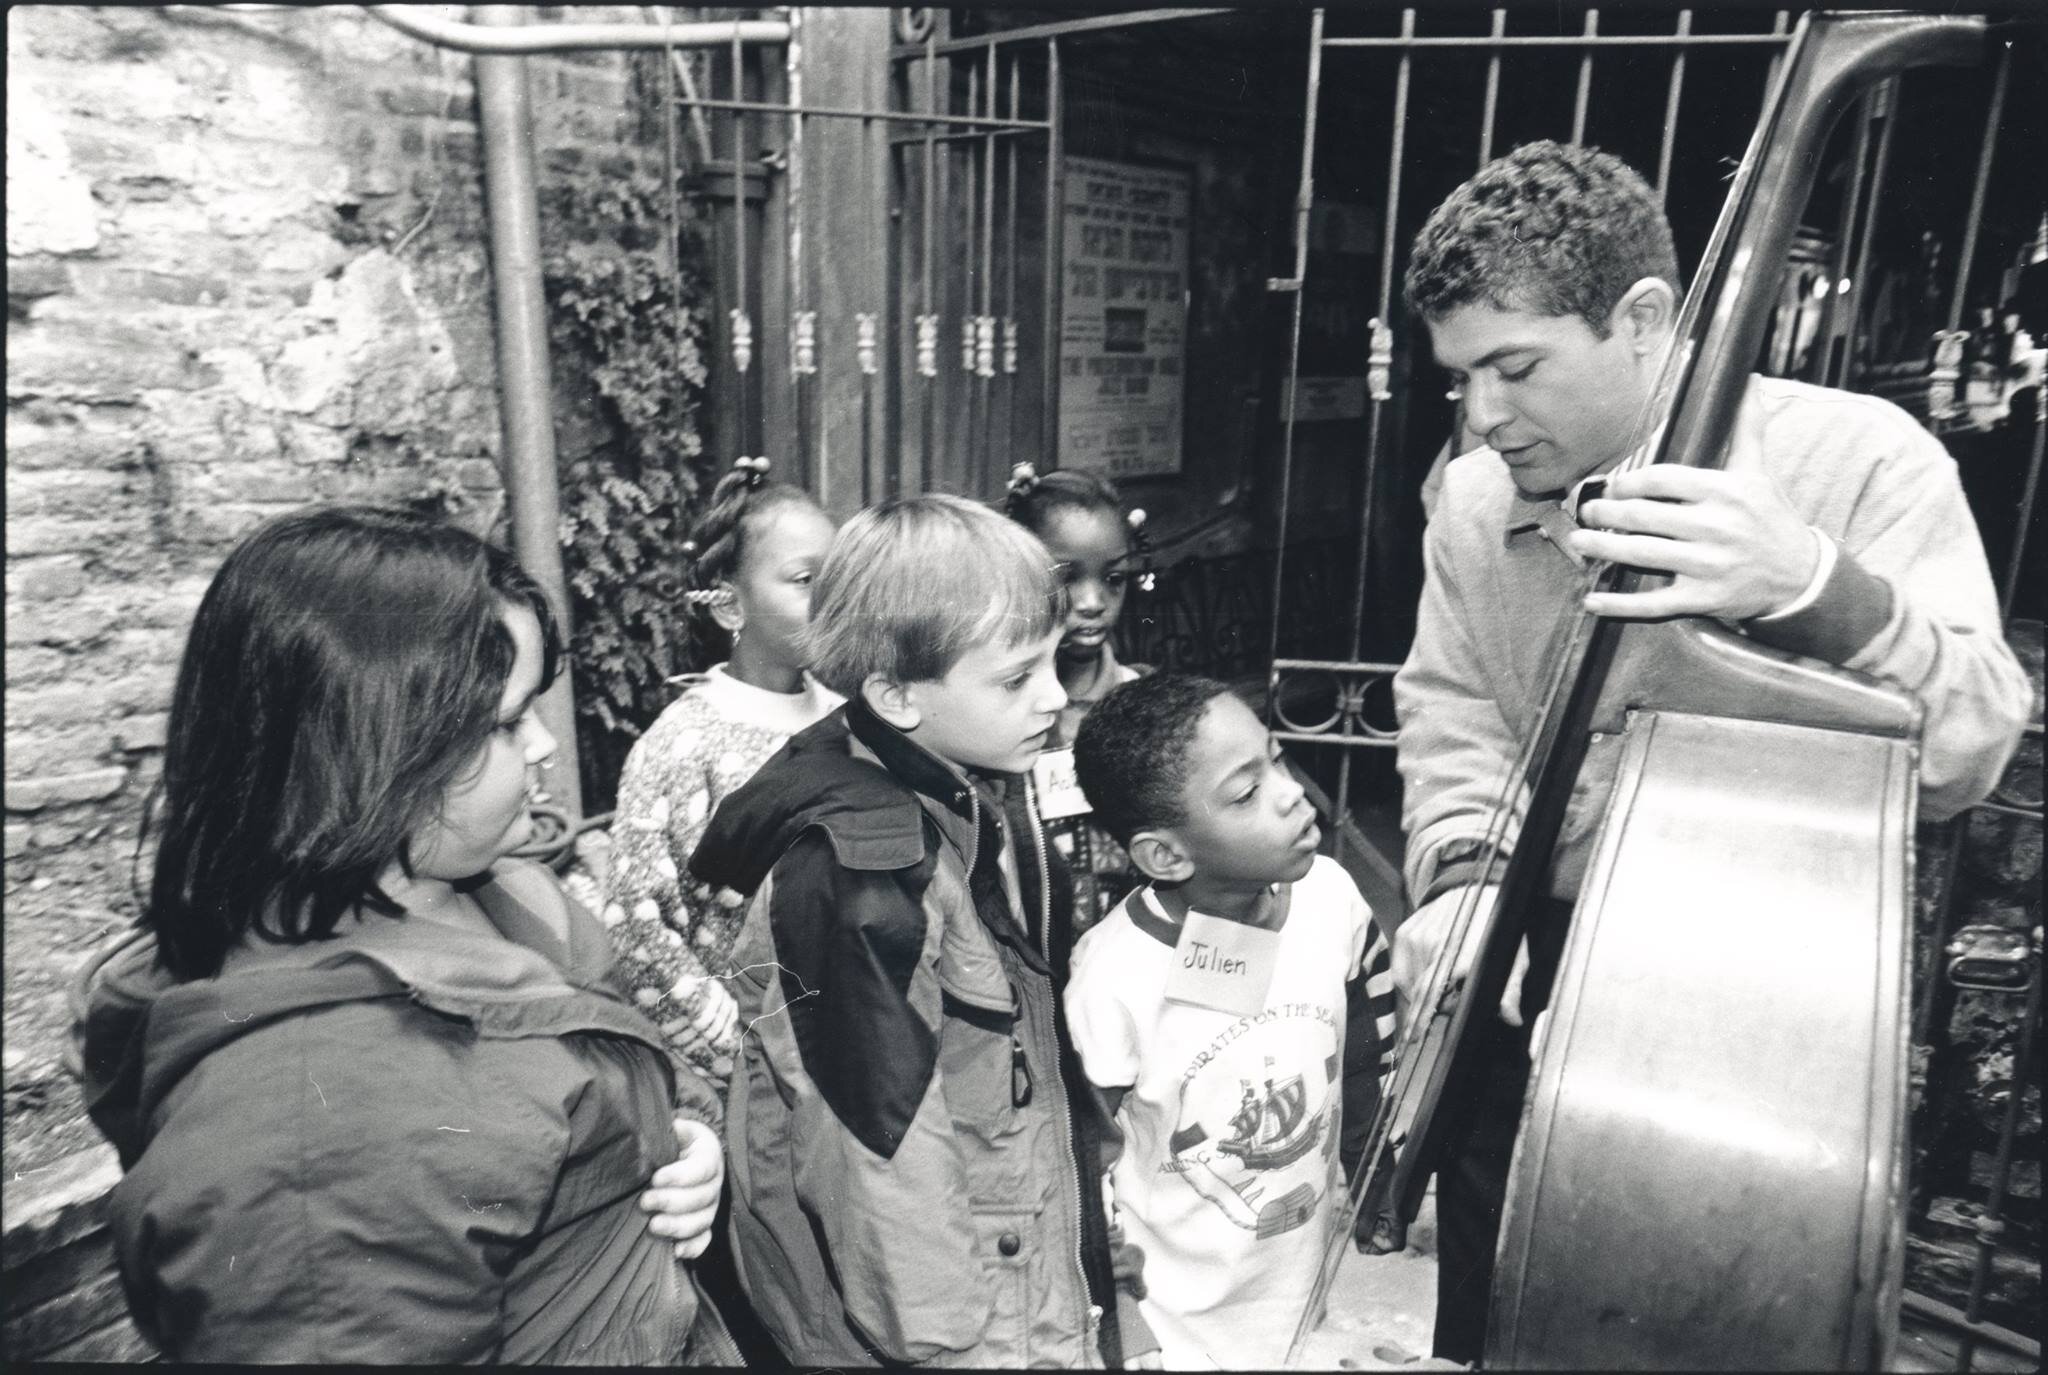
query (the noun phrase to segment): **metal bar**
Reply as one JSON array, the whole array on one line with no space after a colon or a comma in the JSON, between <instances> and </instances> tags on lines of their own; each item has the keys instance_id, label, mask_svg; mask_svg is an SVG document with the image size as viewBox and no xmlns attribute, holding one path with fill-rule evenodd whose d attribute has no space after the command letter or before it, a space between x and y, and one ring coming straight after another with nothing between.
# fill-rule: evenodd
<instances>
[{"instance_id":1,"label":"metal bar","mask_svg":"<svg viewBox=\"0 0 2048 1375\"><path fill-rule=\"evenodd\" d=\"M933 449L936 400L936 376L926 373L925 353L930 344L926 328L936 317L933 272L937 175L936 148L927 125L922 169L921 202L923 232L920 246L921 314L917 345L919 356L918 371L921 381L921 417L919 458L914 491L920 493L928 488ZM937 62L934 33L926 40L924 73L924 108L927 113L937 112Z\"/></svg>"},{"instance_id":2,"label":"metal bar","mask_svg":"<svg viewBox=\"0 0 2048 1375\"><path fill-rule=\"evenodd\" d=\"M1574 145L1582 145L1590 93L1593 56L1592 48L1587 47L1581 55L1575 101L1572 136L1570 142ZM1584 22L1584 36L1589 39L1597 37L1598 9L1588 9Z\"/></svg>"},{"instance_id":3,"label":"metal bar","mask_svg":"<svg viewBox=\"0 0 2048 1375\"><path fill-rule=\"evenodd\" d=\"M1295 233L1288 370L1283 405L1283 438L1277 533L1269 614L1268 664L1278 658L1281 601L1289 515L1303 313L1303 297L1313 196L1313 171L1326 12L1319 7L1313 11L1309 39L1303 141L1295 214ZM1269 727L1277 718L1277 695L1270 676L1266 715Z\"/></svg>"},{"instance_id":4,"label":"metal bar","mask_svg":"<svg viewBox=\"0 0 2048 1375\"><path fill-rule=\"evenodd\" d=\"M531 102L526 59L516 56L477 55L475 62L492 286L499 355L500 408L503 437L502 473L514 555L548 598L566 640L572 624L559 533L559 497L548 338L537 203ZM583 812L571 674L562 673L537 702L540 717L557 742L557 763L548 789L574 824ZM476 23L492 28L520 24L520 6L474 6Z\"/></svg>"},{"instance_id":5,"label":"metal bar","mask_svg":"<svg viewBox=\"0 0 2048 1375\"><path fill-rule=\"evenodd\" d=\"M2002 46L1991 95L1987 108L1985 128L1964 234L1948 316L1948 328L1952 331L1959 328L1965 304L1965 297L1980 229L1983 205L1990 171L1993 162L2011 64L2011 46Z\"/></svg>"},{"instance_id":6,"label":"metal bar","mask_svg":"<svg viewBox=\"0 0 2048 1375\"><path fill-rule=\"evenodd\" d=\"M733 206L736 278L735 283L735 307L738 313L731 321L736 343L733 359L737 376L736 398L738 425L734 454L747 454L752 447L747 372L741 361L745 356L740 340L751 336L751 316L748 292L748 240L745 199L745 112L735 112L733 116ZM736 97L744 94L744 52L736 32L729 46L732 86Z\"/></svg>"},{"instance_id":7,"label":"metal bar","mask_svg":"<svg viewBox=\"0 0 2048 1375\"><path fill-rule=\"evenodd\" d=\"M737 110L758 113L776 113L824 118L840 118L913 124L932 124L982 129L993 126L998 133L1041 133L1047 126L1044 121L1006 120L965 115L869 110L841 107L798 105L774 102L685 98L680 103L704 109ZM910 141L921 141L922 136L913 135Z\"/></svg>"},{"instance_id":8,"label":"metal bar","mask_svg":"<svg viewBox=\"0 0 2048 1375\"><path fill-rule=\"evenodd\" d=\"M1478 163L1483 166L1491 160L1491 152L1497 118L1498 95L1501 66L1500 45L1505 36L1506 10L1496 7L1492 12L1492 25L1489 40L1493 46L1488 58L1487 76L1482 118L1482 136Z\"/></svg>"},{"instance_id":9,"label":"metal bar","mask_svg":"<svg viewBox=\"0 0 2048 1375\"><path fill-rule=\"evenodd\" d=\"M995 192L997 169L996 145L991 135L984 140L981 158L982 193L981 252L978 335L977 380L985 385L974 387L982 410L976 462L985 467L990 463L995 396L993 303ZM984 87L986 112L993 117L996 108L998 76L995 48L991 47L987 53Z\"/></svg>"},{"instance_id":10,"label":"metal bar","mask_svg":"<svg viewBox=\"0 0 2048 1375\"><path fill-rule=\"evenodd\" d=\"M687 61L671 47L666 53L668 74L682 85L682 93L693 101L696 95L694 76ZM691 108L692 130L697 142L701 161L707 165L714 160L715 155L707 121L701 109ZM639 10L648 21L662 26L667 31L673 28L666 9L643 5ZM664 84L665 101L675 102L677 98L673 85Z\"/></svg>"},{"instance_id":11,"label":"metal bar","mask_svg":"<svg viewBox=\"0 0 2048 1375\"><path fill-rule=\"evenodd\" d=\"M984 140L979 137L966 146L963 173L963 231L960 241L961 280L960 312L962 339L960 395L963 401L960 432L963 442L951 446L964 469L958 484L970 490L973 484L971 473L983 456L972 449L981 416L981 389L976 384L974 344L977 326L977 303L982 282L981 265L977 252L980 240L983 182L980 155ZM966 108L971 115L979 110L982 97L982 66L969 62L967 70Z\"/></svg>"},{"instance_id":12,"label":"metal bar","mask_svg":"<svg viewBox=\"0 0 2048 1375\"><path fill-rule=\"evenodd\" d=\"M801 482L823 500L823 472L814 472L810 409L817 402L813 373L805 373L798 345L803 342L804 312L809 304L805 270L805 114L802 108L802 7L791 7L791 34L785 49L785 80L791 106L784 195L788 219L787 267L791 333L789 341L791 400L793 414L796 466ZM809 342L815 351L815 334Z\"/></svg>"},{"instance_id":13,"label":"metal bar","mask_svg":"<svg viewBox=\"0 0 2048 1375\"><path fill-rule=\"evenodd\" d=\"M1005 437L1004 458L998 472L1006 474L1016 460L1017 376L1010 353L1017 328L1016 305L1019 250L1019 150L1013 142L999 145L1007 154L1006 215L1006 280L1004 298L1004 355ZM1021 65L1017 56L1013 53L1009 59L1010 94L1009 103L1010 116L1014 120L1020 111Z\"/></svg>"},{"instance_id":14,"label":"metal bar","mask_svg":"<svg viewBox=\"0 0 2048 1375\"><path fill-rule=\"evenodd\" d=\"M1816 339L1819 368L1814 380L1825 386L1835 384L1835 335L1843 284L1847 281L1850 247L1857 209L1862 197L1870 142L1871 111L1874 107L1872 93L1866 92L1858 101L1848 183L1839 217L1835 244Z\"/></svg>"},{"instance_id":15,"label":"metal bar","mask_svg":"<svg viewBox=\"0 0 2048 1375\"><path fill-rule=\"evenodd\" d=\"M1767 68L1764 86L1763 109L1767 112L1771 107L1775 90L1783 65L1785 50L1784 43L1788 28L1789 11L1780 10L1775 13L1770 37L1780 42L1781 46L1771 53ZM1704 41L1695 37L1693 43Z\"/></svg>"},{"instance_id":16,"label":"metal bar","mask_svg":"<svg viewBox=\"0 0 2048 1375\"><path fill-rule=\"evenodd\" d=\"M1041 335L1043 384L1042 457L1049 467L1057 467L1059 452L1060 343L1063 282L1064 178L1064 112L1059 41L1056 36L1047 41L1047 117L1050 128L1048 139L1045 205L1045 265Z\"/></svg>"},{"instance_id":17,"label":"metal bar","mask_svg":"<svg viewBox=\"0 0 2048 1375\"><path fill-rule=\"evenodd\" d=\"M1878 84L1873 94L1873 114L1882 113L1884 125L1880 134L1854 269L1850 279L1851 322L1843 378L1849 378L1849 365L1855 362L1855 342L1860 336L1857 324L1865 294L1878 211L1883 199L1902 87L1896 78L1888 78ZM1859 367L1857 377L1860 382L1862 371Z\"/></svg>"},{"instance_id":18,"label":"metal bar","mask_svg":"<svg viewBox=\"0 0 2048 1375\"><path fill-rule=\"evenodd\" d=\"M573 51L689 47L715 48L727 43L778 44L788 40L789 24L770 20L696 22L670 25L599 24L562 24L501 30L478 17L475 23L446 20L424 13L421 6L410 4L381 4L362 7L373 17L408 36L439 46L475 55L532 55Z\"/></svg>"},{"instance_id":19,"label":"metal bar","mask_svg":"<svg viewBox=\"0 0 2048 1375\"><path fill-rule=\"evenodd\" d=\"M2032 936L2033 960L2021 1030L2021 1046L2015 1058L1993 1171L1993 1181L1986 1208L1975 1224L1977 1246L1965 1316L1968 1325L1963 1329L1958 1352L1958 1364L1962 1370L1970 1371L1978 1339L1975 1326L1982 1318L1985 1292L2003 1224L2002 1216L2010 1182L2014 1141L2025 1094L2031 1078L2041 1007L2042 982L2040 928L2036 925Z\"/></svg>"},{"instance_id":20,"label":"metal bar","mask_svg":"<svg viewBox=\"0 0 2048 1375\"><path fill-rule=\"evenodd\" d=\"M1901 1307L1903 1311L1932 1324L1958 1332L1971 1331L1982 1341L2002 1347L2010 1352L2024 1357L2038 1365L2041 1359L2040 1342L1995 1324L1971 1321L1959 1310L1911 1290L1901 1292Z\"/></svg>"},{"instance_id":21,"label":"metal bar","mask_svg":"<svg viewBox=\"0 0 2048 1375\"><path fill-rule=\"evenodd\" d=\"M1401 167L1405 151L1406 114L1411 76L1412 54L1403 51L1398 65L1392 119L1393 134L1389 154L1377 317L1383 326L1391 331L1394 262L1400 199ZM1363 618L1379 453L1385 441L1388 405L1376 397L1369 400L1371 411L1363 470L1355 589L1349 624L1349 652L1355 660L1363 655ZM1415 10L1403 10L1402 32L1405 37L1414 33Z\"/></svg>"},{"instance_id":22,"label":"metal bar","mask_svg":"<svg viewBox=\"0 0 2048 1375\"><path fill-rule=\"evenodd\" d=\"M1667 198L1671 162L1685 71L1686 48L1682 46L1674 53L1667 91L1666 108L1661 140L1656 187L1661 202ZM1687 39L1691 34L1692 10L1683 8L1679 14L1674 37Z\"/></svg>"},{"instance_id":23,"label":"metal bar","mask_svg":"<svg viewBox=\"0 0 2048 1375\"><path fill-rule=\"evenodd\" d=\"M2024 486L2014 533L2013 544L2001 591L2001 622L2009 620L2019 582L2027 540L2032 524L2044 459L2044 436L2048 436L2048 387L2037 386L2034 433L2031 446L2028 471Z\"/></svg>"},{"instance_id":24,"label":"metal bar","mask_svg":"<svg viewBox=\"0 0 2048 1375\"><path fill-rule=\"evenodd\" d=\"M891 51L893 61L909 61L926 52L949 55L982 48L1035 42L1042 39L1055 41L1062 36L1112 29L1127 29L1156 23L1239 13L1230 8L1181 8L1116 13L1029 26L968 38L950 39L940 45L902 45Z\"/></svg>"},{"instance_id":25,"label":"metal bar","mask_svg":"<svg viewBox=\"0 0 2048 1375\"><path fill-rule=\"evenodd\" d=\"M1499 45L1518 50L1532 47L1589 48L1628 47L1773 45L1782 48L1790 39L1781 27L1770 34L1697 34L1681 39L1674 35L1532 35L1503 40L1491 36L1389 37L1326 38L1324 48L1364 49L1381 48L1430 49L1476 48Z\"/></svg>"}]
</instances>

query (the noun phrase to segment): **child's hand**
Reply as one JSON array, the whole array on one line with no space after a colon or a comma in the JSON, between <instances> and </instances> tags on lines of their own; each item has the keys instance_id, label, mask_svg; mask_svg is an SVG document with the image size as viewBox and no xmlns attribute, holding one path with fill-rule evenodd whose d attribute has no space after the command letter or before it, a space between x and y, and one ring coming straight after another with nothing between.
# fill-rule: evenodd
<instances>
[{"instance_id":1,"label":"child's hand","mask_svg":"<svg viewBox=\"0 0 2048 1375\"><path fill-rule=\"evenodd\" d=\"M677 1160L657 1170L639 1201L641 1210L654 1214L648 1221L649 1232L674 1242L678 1259L694 1259L707 1249L724 1179L722 1147L717 1133L703 1123L679 1117L673 1123L682 1150Z\"/></svg>"},{"instance_id":2,"label":"child's hand","mask_svg":"<svg viewBox=\"0 0 2048 1375\"><path fill-rule=\"evenodd\" d=\"M706 977L703 982L701 998L692 1019L693 1024L708 1044L721 1053L730 1052L737 1040L739 1016L736 1001L723 980L715 977Z\"/></svg>"}]
</instances>

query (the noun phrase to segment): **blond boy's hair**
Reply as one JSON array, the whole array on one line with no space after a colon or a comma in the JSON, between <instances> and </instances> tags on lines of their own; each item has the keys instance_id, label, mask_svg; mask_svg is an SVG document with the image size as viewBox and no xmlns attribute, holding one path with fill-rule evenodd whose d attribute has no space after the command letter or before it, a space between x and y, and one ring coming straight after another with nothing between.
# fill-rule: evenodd
<instances>
[{"instance_id":1,"label":"blond boy's hair","mask_svg":"<svg viewBox=\"0 0 2048 1375\"><path fill-rule=\"evenodd\" d=\"M872 674L898 684L942 679L969 650L994 641L1006 647L1045 637L1064 618L1064 591L1045 546L1024 527L976 503L947 494L893 499L855 514L836 534L817 577L805 639L814 677L838 693L853 698Z\"/></svg>"}]
</instances>

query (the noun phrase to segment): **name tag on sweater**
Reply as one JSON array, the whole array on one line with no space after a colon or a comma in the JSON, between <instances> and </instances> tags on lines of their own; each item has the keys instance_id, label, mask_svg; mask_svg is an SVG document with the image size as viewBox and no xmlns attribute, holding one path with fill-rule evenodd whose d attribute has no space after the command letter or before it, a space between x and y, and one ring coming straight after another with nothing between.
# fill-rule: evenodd
<instances>
[{"instance_id":1,"label":"name tag on sweater","mask_svg":"<svg viewBox=\"0 0 2048 1375\"><path fill-rule=\"evenodd\" d=\"M1039 813L1043 820L1056 821L1087 814L1092 810L1078 783L1073 750L1070 746L1043 750L1033 768L1033 781L1036 789Z\"/></svg>"},{"instance_id":2,"label":"name tag on sweater","mask_svg":"<svg viewBox=\"0 0 2048 1375\"><path fill-rule=\"evenodd\" d=\"M1167 1000L1239 1016L1252 1016L1264 1008L1278 953L1280 933L1191 911L1183 922L1164 993Z\"/></svg>"}]
</instances>

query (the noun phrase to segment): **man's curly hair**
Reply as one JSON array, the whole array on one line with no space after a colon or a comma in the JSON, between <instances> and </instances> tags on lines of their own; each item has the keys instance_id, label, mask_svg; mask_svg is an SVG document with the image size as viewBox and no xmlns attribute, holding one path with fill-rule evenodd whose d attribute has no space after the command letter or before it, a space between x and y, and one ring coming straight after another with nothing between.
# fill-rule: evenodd
<instances>
[{"instance_id":1,"label":"man's curly hair","mask_svg":"<svg viewBox=\"0 0 2048 1375\"><path fill-rule=\"evenodd\" d=\"M1681 289L1671 230L1654 192L1635 171L1614 156L1594 149L1546 140L1523 145L1488 164L1451 194L1430 216L1417 237L1404 280L1409 310L1437 321L1470 302L1551 315L1578 315L1604 339L1610 312L1628 288L1643 277L1657 277Z\"/></svg>"}]
</instances>

